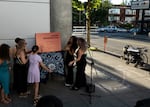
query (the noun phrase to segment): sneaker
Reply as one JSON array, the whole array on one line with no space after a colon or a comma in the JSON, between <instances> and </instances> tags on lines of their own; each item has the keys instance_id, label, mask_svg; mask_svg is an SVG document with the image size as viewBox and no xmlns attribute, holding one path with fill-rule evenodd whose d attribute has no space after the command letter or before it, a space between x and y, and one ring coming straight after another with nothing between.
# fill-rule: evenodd
<instances>
[{"instance_id":1,"label":"sneaker","mask_svg":"<svg viewBox=\"0 0 150 107\"><path fill-rule=\"evenodd\" d=\"M71 87L71 90L77 90L75 91L79 90L79 88L75 86Z\"/></svg>"},{"instance_id":2,"label":"sneaker","mask_svg":"<svg viewBox=\"0 0 150 107\"><path fill-rule=\"evenodd\" d=\"M65 86L68 87L73 86L70 84L65 83Z\"/></svg>"},{"instance_id":3,"label":"sneaker","mask_svg":"<svg viewBox=\"0 0 150 107\"><path fill-rule=\"evenodd\" d=\"M19 96L19 98L27 98L29 96L26 94L21 93Z\"/></svg>"},{"instance_id":4,"label":"sneaker","mask_svg":"<svg viewBox=\"0 0 150 107\"><path fill-rule=\"evenodd\" d=\"M30 95L31 93L31 91L28 91L23 94L25 94Z\"/></svg>"},{"instance_id":5,"label":"sneaker","mask_svg":"<svg viewBox=\"0 0 150 107\"><path fill-rule=\"evenodd\" d=\"M74 90L79 90L79 88L78 87L74 87Z\"/></svg>"}]
</instances>

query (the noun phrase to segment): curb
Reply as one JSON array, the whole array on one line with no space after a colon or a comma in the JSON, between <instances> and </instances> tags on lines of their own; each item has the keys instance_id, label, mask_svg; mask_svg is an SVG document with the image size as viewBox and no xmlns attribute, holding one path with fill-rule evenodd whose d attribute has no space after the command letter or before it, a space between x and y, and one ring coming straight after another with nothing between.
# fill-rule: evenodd
<instances>
[{"instance_id":1,"label":"curb","mask_svg":"<svg viewBox=\"0 0 150 107\"><path fill-rule=\"evenodd\" d=\"M115 52L101 50L96 47L90 47L89 49L92 51L96 51L101 52L114 56L118 58L122 58L123 56L119 54L113 53Z\"/></svg>"}]
</instances>

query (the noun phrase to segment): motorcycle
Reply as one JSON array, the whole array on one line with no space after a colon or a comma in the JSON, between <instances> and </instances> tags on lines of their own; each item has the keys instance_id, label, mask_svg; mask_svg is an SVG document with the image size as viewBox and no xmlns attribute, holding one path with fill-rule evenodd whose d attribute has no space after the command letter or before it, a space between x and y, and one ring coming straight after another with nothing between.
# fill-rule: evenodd
<instances>
[{"instance_id":1,"label":"motorcycle","mask_svg":"<svg viewBox=\"0 0 150 107\"><path fill-rule=\"evenodd\" d=\"M146 64L148 63L148 58L146 52L148 51L145 47L141 48L136 48L131 45L127 45L123 47L123 59L127 60L126 61L126 64L133 63L135 67L141 66L142 67Z\"/></svg>"}]
</instances>

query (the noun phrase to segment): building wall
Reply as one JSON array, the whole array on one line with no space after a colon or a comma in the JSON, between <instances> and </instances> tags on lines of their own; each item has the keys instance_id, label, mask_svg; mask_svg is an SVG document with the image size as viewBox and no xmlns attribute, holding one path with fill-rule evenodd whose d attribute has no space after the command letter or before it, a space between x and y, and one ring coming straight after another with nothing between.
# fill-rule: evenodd
<instances>
[{"instance_id":1,"label":"building wall","mask_svg":"<svg viewBox=\"0 0 150 107\"><path fill-rule=\"evenodd\" d=\"M7 43L12 46L14 45L14 40L16 37L20 37L26 39L28 44L29 49L34 43L35 45L35 33L40 32L50 32L50 5L49 0L0 0L0 44L3 43Z\"/></svg>"},{"instance_id":2,"label":"building wall","mask_svg":"<svg viewBox=\"0 0 150 107\"><path fill-rule=\"evenodd\" d=\"M136 10L131 10L130 6L123 6L119 5L115 5L109 10L114 10L114 12L110 13L109 11L109 17L113 16L114 17L118 17L114 19L116 20L113 21L120 22L124 22L122 23L126 22L131 23L131 22L136 20L137 14L136 15Z\"/></svg>"}]
</instances>

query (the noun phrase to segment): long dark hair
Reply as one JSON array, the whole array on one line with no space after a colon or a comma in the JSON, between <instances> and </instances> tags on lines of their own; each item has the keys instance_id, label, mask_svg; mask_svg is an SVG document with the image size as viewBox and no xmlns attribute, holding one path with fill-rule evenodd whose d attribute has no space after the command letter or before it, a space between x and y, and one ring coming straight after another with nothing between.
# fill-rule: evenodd
<instances>
[{"instance_id":1,"label":"long dark hair","mask_svg":"<svg viewBox=\"0 0 150 107\"><path fill-rule=\"evenodd\" d=\"M0 47L0 59L5 60L10 60L9 50L10 46L6 44L2 44Z\"/></svg>"},{"instance_id":2,"label":"long dark hair","mask_svg":"<svg viewBox=\"0 0 150 107\"><path fill-rule=\"evenodd\" d=\"M77 45L77 40L78 38L74 36L72 36L72 44L71 49L75 50L78 46Z\"/></svg>"},{"instance_id":3,"label":"long dark hair","mask_svg":"<svg viewBox=\"0 0 150 107\"><path fill-rule=\"evenodd\" d=\"M78 37L77 43L78 41L78 45L80 48L81 49L84 51L88 50L87 49L87 43L84 38L80 37L79 39Z\"/></svg>"},{"instance_id":4,"label":"long dark hair","mask_svg":"<svg viewBox=\"0 0 150 107\"><path fill-rule=\"evenodd\" d=\"M77 37L75 36L71 36L70 39L71 45L70 46L70 50L69 50L71 54L73 54L78 46L77 43Z\"/></svg>"}]
</instances>

